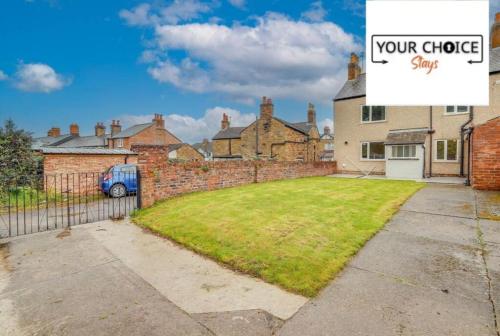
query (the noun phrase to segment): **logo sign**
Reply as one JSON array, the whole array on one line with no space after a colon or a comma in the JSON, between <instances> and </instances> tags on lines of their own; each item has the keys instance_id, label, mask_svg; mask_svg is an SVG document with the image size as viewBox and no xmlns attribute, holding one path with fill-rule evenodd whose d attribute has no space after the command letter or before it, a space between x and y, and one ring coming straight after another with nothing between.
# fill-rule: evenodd
<instances>
[{"instance_id":1,"label":"logo sign","mask_svg":"<svg viewBox=\"0 0 500 336\"><path fill-rule=\"evenodd\" d=\"M367 105L489 105L489 32L488 1L479 0L473 1L398 1L368 0L367 5L367 51L366 55L367 85Z\"/></svg>"}]
</instances>

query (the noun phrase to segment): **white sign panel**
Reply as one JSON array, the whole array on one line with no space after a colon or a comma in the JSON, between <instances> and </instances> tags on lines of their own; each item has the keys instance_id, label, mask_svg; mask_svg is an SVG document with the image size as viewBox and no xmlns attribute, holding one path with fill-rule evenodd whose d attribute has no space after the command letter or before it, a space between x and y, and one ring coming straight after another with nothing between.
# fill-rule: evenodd
<instances>
[{"instance_id":1,"label":"white sign panel","mask_svg":"<svg viewBox=\"0 0 500 336\"><path fill-rule=\"evenodd\" d=\"M367 5L366 47L367 81L367 104L374 105L416 106L421 105L473 105L480 106L489 104L489 5L487 0L463 1L404 1L368 0Z\"/></svg>"}]
</instances>

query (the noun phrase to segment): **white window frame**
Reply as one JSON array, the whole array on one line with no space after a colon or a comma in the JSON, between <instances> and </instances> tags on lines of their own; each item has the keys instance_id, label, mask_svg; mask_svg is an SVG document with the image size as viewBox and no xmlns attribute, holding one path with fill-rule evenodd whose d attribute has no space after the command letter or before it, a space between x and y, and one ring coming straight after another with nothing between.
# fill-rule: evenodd
<instances>
[{"instance_id":1,"label":"white window frame","mask_svg":"<svg viewBox=\"0 0 500 336\"><path fill-rule=\"evenodd\" d=\"M460 154L461 156L460 149L461 148L460 143L461 143L459 139L436 139L434 142L434 161L437 162L450 163L454 163L459 162ZM448 153L447 154L448 146L448 141L452 141L455 140L456 142L457 149L456 150L456 159L454 160L449 160L447 159ZM444 153L444 159L439 159L437 158L438 142L441 142L439 141L443 141L445 142Z\"/></svg>"},{"instance_id":2,"label":"white window frame","mask_svg":"<svg viewBox=\"0 0 500 336\"><path fill-rule=\"evenodd\" d=\"M123 148L124 144L123 138L120 138L116 139L116 148Z\"/></svg>"},{"instance_id":3,"label":"white window frame","mask_svg":"<svg viewBox=\"0 0 500 336\"><path fill-rule=\"evenodd\" d=\"M386 106L382 106L380 107L384 107L384 118L383 120L379 120L373 121L372 118L373 109L372 111L373 106L367 105L361 105L360 108L360 122L363 124L379 123L386 122L387 120L387 108ZM364 107L368 107L370 110L369 117L369 121L363 121L363 109Z\"/></svg>"},{"instance_id":4,"label":"white window frame","mask_svg":"<svg viewBox=\"0 0 500 336\"><path fill-rule=\"evenodd\" d=\"M362 141L360 144L360 161L385 161L387 156L386 151L386 147L384 143L384 141ZM371 143L382 143L384 146L384 158L382 159L371 159L369 158L370 148ZM367 153L368 158L363 158L363 146L364 144L368 144Z\"/></svg>"},{"instance_id":5,"label":"white window frame","mask_svg":"<svg viewBox=\"0 0 500 336\"><path fill-rule=\"evenodd\" d=\"M449 105L444 107L444 115L451 116L456 115L460 115L469 114L470 112L470 106L465 106L467 107L467 111L465 112L458 112L458 106L453 106ZM454 111L452 112L448 112L448 107L453 107L454 109ZM460 106L464 106L466 105L462 105Z\"/></svg>"},{"instance_id":6,"label":"white window frame","mask_svg":"<svg viewBox=\"0 0 500 336\"><path fill-rule=\"evenodd\" d=\"M398 159L402 160L407 159L416 159L417 157L417 145L415 144L406 144L404 145L391 145L390 155L390 159ZM393 148L395 147L409 147L407 148L413 147L415 148L415 152L414 156L403 156L401 157L397 156L393 156ZM410 149L408 149L409 151L410 153Z\"/></svg>"}]
</instances>

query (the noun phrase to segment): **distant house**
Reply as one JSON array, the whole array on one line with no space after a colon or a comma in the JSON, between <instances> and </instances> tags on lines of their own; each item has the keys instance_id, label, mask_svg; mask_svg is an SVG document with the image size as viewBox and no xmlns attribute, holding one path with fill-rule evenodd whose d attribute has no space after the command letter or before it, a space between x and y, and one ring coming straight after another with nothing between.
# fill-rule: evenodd
<instances>
[{"instance_id":1,"label":"distant house","mask_svg":"<svg viewBox=\"0 0 500 336\"><path fill-rule=\"evenodd\" d=\"M193 144L193 147L199 152L203 155L206 161L211 161L213 158L212 142L209 142L208 139L204 139L203 142Z\"/></svg>"},{"instance_id":2,"label":"distant house","mask_svg":"<svg viewBox=\"0 0 500 336\"><path fill-rule=\"evenodd\" d=\"M320 143L320 135L316 123L316 114L314 105L309 104L307 114L307 121L292 123L274 116L274 106L271 99L264 97L260 107L260 117L254 122L246 127L230 127L230 122L228 117L225 113L221 122L221 129L213 138L213 160L244 159L269 159L281 161L319 161L321 152Z\"/></svg>"},{"instance_id":3,"label":"distant house","mask_svg":"<svg viewBox=\"0 0 500 336\"><path fill-rule=\"evenodd\" d=\"M202 161L205 159L203 155L192 146L186 143L180 143L168 145L168 159L178 161L184 162L191 161Z\"/></svg>"},{"instance_id":4,"label":"distant house","mask_svg":"<svg viewBox=\"0 0 500 336\"><path fill-rule=\"evenodd\" d=\"M320 146L321 150L320 159L322 161L333 161L334 157L334 137L331 131L330 127L326 126L324 128L324 132L320 137Z\"/></svg>"}]
</instances>

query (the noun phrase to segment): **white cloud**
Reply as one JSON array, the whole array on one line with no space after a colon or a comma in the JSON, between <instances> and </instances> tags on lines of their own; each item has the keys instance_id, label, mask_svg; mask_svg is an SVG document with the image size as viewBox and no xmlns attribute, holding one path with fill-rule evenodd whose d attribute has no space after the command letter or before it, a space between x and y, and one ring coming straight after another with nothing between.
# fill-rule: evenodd
<instances>
[{"instance_id":1,"label":"white cloud","mask_svg":"<svg viewBox=\"0 0 500 336\"><path fill-rule=\"evenodd\" d=\"M199 18L201 14L209 13L214 5L213 3L208 3L197 0L174 0L167 6L153 6L147 3L143 3L130 10L123 9L119 12L119 16L125 20L130 26L144 26L162 24L175 24Z\"/></svg>"},{"instance_id":2,"label":"white cloud","mask_svg":"<svg viewBox=\"0 0 500 336\"><path fill-rule=\"evenodd\" d=\"M309 9L301 14L301 18L313 22L319 22L323 21L328 12L324 8L322 2L323 1L316 1L312 3Z\"/></svg>"},{"instance_id":3,"label":"white cloud","mask_svg":"<svg viewBox=\"0 0 500 336\"><path fill-rule=\"evenodd\" d=\"M223 113L229 114L231 122L231 126L246 126L255 121L256 115L252 113L245 114L231 108L219 107L216 107L206 110L204 115L199 118L195 118L186 115L172 114L165 116L165 127L184 142L191 143L199 142L204 138L211 139L220 129L220 123ZM135 124L151 122L153 118L153 114L148 115L124 115L119 118L124 127L127 127Z\"/></svg>"},{"instance_id":4,"label":"white cloud","mask_svg":"<svg viewBox=\"0 0 500 336\"><path fill-rule=\"evenodd\" d=\"M334 129L333 120L329 118L326 118L318 122L318 129L321 135L322 133L323 135L324 127L326 126L330 127L331 132L333 133Z\"/></svg>"},{"instance_id":5,"label":"white cloud","mask_svg":"<svg viewBox=\"0 0 500 336\"><path fill-rule=\"evenodd\" d=\"M18 67L18 69L15 75L14 86L20 90L30 92L38 92L49 93L63 88L71 83L71 80L55 72L53 68L48 65L40 63L35 63L27 64L21 63Z\"/></svg>"},{"instance_id":6,"label":"white cloud","mask_svg":"<svg viewBox=\"0 0 500 336\"><path fill-rule=\"evenodd\" d=\"M156 54L163 58L153 63L148 70L152 77L161 82L170 84L189 91L200 92L221 92L229 95L236 100L243 101L267 95L276 98L297 98L304 101L317 100L328 103L345 81L346 73L346 60L351 51L362 51L362 46L358 43L353 35L344 32L342 28L331 22L319 22L313 23L292 20L280 14L271 13L258 19L255 26L239 25L229 26L210 23L195 23L179 25L158 25L155 29ZM177 61L168 57L168 52L174 50L183 50L187 55L183 60Z\"/></svg>"},{"instance_id":7,"label":"white cloud","mask_svg":"<svg viewBox=\"0 0 500 336\"><path fill-rule=\"evenodd\" d=\"M229 0L229 3L235 7L242 9L244 9L246 4L246 0Z\"/></svg>"},{"instance_id":8,"label":"white cloud","mask_svg":"<svg viewBox=\"0 0 500 336\"><path fill-rule=\"evenodd\" d=\"M2 81L8 79L8 77L1 69L0 71L0 81Z\"/></svg>"}]
</instances>

